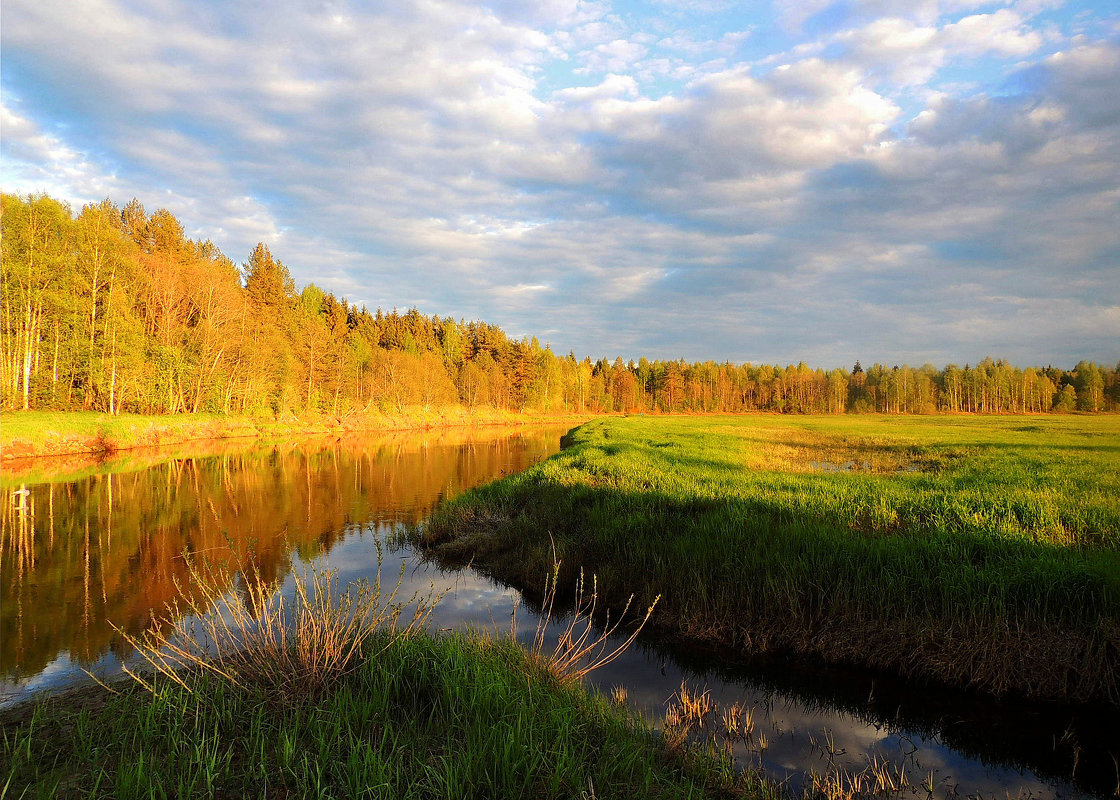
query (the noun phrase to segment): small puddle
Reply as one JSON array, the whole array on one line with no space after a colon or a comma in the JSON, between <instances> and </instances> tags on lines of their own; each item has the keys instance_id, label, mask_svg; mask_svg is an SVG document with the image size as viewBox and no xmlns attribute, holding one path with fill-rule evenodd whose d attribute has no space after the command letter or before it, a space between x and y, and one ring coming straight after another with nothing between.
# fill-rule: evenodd
<instances>
[{"instance_id":1,"label":"small puddle","mask_svg":"<svg viewBox=\"0 0 1120 800\"><path fill-rule=\"evenodd\" d=\"M814 471L831 472L842 472L871 471L872 465L870 461L859 461L850 460L837 463L826 461L811 461L810 466Z\"/></svg>"},{"instance_id":2,"label":"small puddle","mask_svg":"<svg viewBox=\"0 0 1120 800\"><path fill-rule=\"evenodd\" d=\"M848 460L839 462L814 460L809 462L810 469L819 472L830 472L851 473L858 472L882 474L907 474L923 472L922 468L917 463L908 463L897 466L893 466L886 468L877 468L874 462L870 460Z\"/></svg>"}]
</instances>

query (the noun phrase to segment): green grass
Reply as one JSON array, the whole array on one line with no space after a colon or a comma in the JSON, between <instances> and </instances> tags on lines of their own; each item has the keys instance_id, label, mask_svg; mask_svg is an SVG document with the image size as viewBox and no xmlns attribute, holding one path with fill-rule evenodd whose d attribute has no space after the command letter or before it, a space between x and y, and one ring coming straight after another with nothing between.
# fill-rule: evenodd
<instances>
[{"instance_id":1,"label":"green grass","mask_svg":"<svg viewBox=\"0 0 1120 800\"><path fill-rule=\"evenodd\" d=\"M252 436L269 427L269 423L258 419L245 417L229 417L218 414L141 415L137 414L110 415L98 412L72 412L33 411L4 413L0 419L0 441L6 458L87 451L103 454L122 449L200 438L219 438L231 436Z\"/></svg>"},{"instance_id":2,"label":"green grass","mask_svg":"<svg viewBox=\"0 0 1120 800\"><path fill-rule=\"evenodd\" d=\"M239 437L286 437L310 434L340 434L364 431L392 431L496 425L573 424L586 420L588 415L520 413L485 407L470 409L456 406L447 408L408 408L400 415L386 416L375 412L338 417L314 412L300 417L245 416L201 413L154 415L128 414L111 415L98 412L21 411L0 413L0 454L5 462L20 459L19 471L22 477L37 477L35 468L27 469L27 459L49 456L82 454L89 458L104 459L117 451L200 440Z\"/></svg>"},{"instance_id":3,"label":"green grass","mask_svg":"<svg viewBox=\"0 0 1120 800\"><path fill-rule=\"evenodd\" d=\"M189 691L164 677L150 694L131 684L120 695L95 694L99 702L76 702L65 696L41 701L24 720L4 723L0 745L0 793L6 797L140 797L557 798L686 798L772 795L757 779L735 775L727 759L693 748L672 749L635 717L577 686L554 679L513 642L460 635L444 636L379 634L373 637L359 666L313 700L236 686L213 675L188 677Z\"/></svg>"},{"instance_id":4,"label":"green grass","mask_svg":"<svg viewBox=\"0 0 1120 800\"><path fill-rule=\"evenodd\" d=\"M1118 417L757 417L635 417L592 421L570 435L571 447L526 472L480 488L441 508L413 537L444 559L474 562L526 588L539 584L554 545L569 571L582 566L598 574L602 594L617 605L634 591L639 607L662 594L653 623L672 635L747 650L791 650L997 692L1010 691L1038 697L1120 702L1120 423Z\"/></svg>"}]
</instances>

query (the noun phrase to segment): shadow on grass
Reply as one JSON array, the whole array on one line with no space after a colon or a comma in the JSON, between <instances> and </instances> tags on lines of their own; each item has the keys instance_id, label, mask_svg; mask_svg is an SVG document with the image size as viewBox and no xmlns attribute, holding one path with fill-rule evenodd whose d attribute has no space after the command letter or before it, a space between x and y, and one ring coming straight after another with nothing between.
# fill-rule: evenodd
<instances>
[{"instance_id":1,"label":"shadow on grass","mask_svg":"<svg viewBox=\"0 0 1120 800\"><path fill-rule=\"evenodd\" d=\"M451 564L472 561L499 578L529 589L550 562L553 542L566 570L560 581L571 581L580 566L598 575L604 598L618 605L633 592L639 606L662 594L653 624L687 641L721 645L744 653L795 652L986 691L1068 701L1120 702L1120 555L1113 550L1087 550L935 527L875 526L873 514L862 529L827 521L773 499L681 498L659 491L626 491L608 486L559 485L538 469L486 486L438 509L429 521L413 531L413 541Z\"/></svg>"}]
</instances>

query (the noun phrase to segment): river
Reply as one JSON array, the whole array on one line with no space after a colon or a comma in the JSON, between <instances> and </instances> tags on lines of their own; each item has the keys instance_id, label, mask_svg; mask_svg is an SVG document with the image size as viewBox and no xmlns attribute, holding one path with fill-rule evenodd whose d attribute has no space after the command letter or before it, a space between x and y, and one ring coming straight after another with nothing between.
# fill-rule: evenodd
<instances>
[{"instance_id":1,"label":"river","mask_svg":"<svg viewBox=\"0 0 1120 800\"><path fill-rule=\"evenodd\" d=\"M436 504L473 486L525 468L559 450L563 428L459 429L378 436L349 436L266 443L242 440L188 445L173 451L131 451L103 464L40 461L18 474L6 465L2 483L5 499L0 531L0 706L17 703L34 693L88 681L87 672L109 680L134 658L118 630L138 636L175 595L177 583L189 586L186 555L235 567L253 558L262 578L284 591L307 566L336 571L342 583L374 577L379 569L390 586L404 568L401 593L446 592L430 623L435 630L481 627L509 633L515 613L519 638L530 639L540 620L514 590L469 569L451 572L425 560L391 536L405 524L421 522ZM593 673L587 682L607 693L623 688L628 703L656 722L683 685L696 695L707 690L717 707L710 720L736 705L753 721L752 736L733 745L741 765L763 769L798 791L812 772L823 774L834 768L889 780L905 771L910 786L898 796L955 796L1108 797L1116 791L1120 720L1114 711L1005 701L910 684L864 671L830 668L802 660L764 658L745 665L713 652L697 653L641 639L617 661Z\"/></svg>"}]
</instances>

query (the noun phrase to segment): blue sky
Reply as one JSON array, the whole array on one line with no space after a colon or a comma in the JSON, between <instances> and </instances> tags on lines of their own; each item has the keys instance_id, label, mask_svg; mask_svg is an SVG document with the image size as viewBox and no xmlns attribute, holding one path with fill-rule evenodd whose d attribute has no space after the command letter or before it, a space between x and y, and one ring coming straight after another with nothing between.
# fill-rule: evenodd
<instances>
[{"instance_id":1,"label":"blue sky","mask_svg":"<svg viewBox=\"0 0 1120 800\"><path fill-rule=\"evenodd\" d=\"M0 15L0 186L7 192L46 192L79 206L105 197L173 211L193 237L210 238L238 262L261 240L288 265L298 285L314 282L356 303L494 322L514 336L535 335L563 353L850 366L852 362L966 363L991 355L1017 363L1071 365L1083 357L1113 365L1120 357L1120 4L1112 0L776 0L751 4L708 0L350 3L5 0Z\"/></svg>"}]
</instances>

